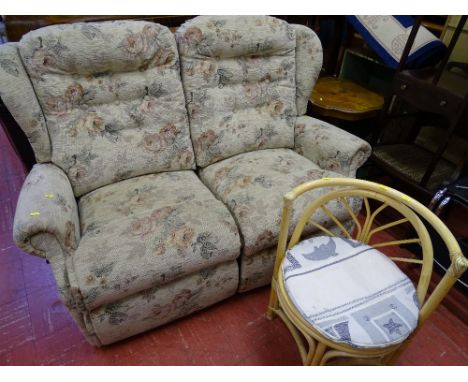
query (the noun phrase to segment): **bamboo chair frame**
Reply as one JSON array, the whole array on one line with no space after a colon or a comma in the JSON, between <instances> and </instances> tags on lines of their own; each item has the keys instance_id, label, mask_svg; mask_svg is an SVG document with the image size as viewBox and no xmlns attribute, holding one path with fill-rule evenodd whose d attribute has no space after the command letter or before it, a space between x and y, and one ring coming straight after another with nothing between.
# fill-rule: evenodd
<instances>
[{"instance_id":1,"label":"bamboo chair frame","mask_svg":"<svg viewBox=\"0 0 468 382\"><path fill-rule=\"evenodd\" d=\"M284 196L281 225L272 281L270 299L267 314L267 319L272 319L276 316L280 317L291 333L298 347L301 358L304 365L324 365L345 356L347 363L368 364L373 365L394 364L414 336L443 299L453 285L468 267L468 261L463 255L457 241L449 230L439 218L421 203L398 191L384 185L368 181L348 178L324 178L319 180L305 183L295 188ZM417 286L417 294L421 304L418 325L412 334L402 343L384 348L355 348L346 344L334 342L320 334L303 318L290 299L284 286L281 267L286 251L298 243L306 223L312 224L328 236L335 236L327 228L311 219L313 213L320 209L337 225L346 237L352 238L352 233L347 230L325 205L334 199L341 203L355 223L355 239L368 244L374 234L395 226L406 223L411 224L417 234L416 238L369 244L376 248L412 243L418 243L422 249L422 260L389 256L392 260L413 263L422 266ZM431 239L421 217L435 229L445 243L451 259L451 265L430 296L426 299L427 292L432 275L433 251ZM304 193L322 187L331 187L330 191L312 202L302 214L293 230L289 243L290 221L294 201ZM376 216L389 206L402 214L402 218L375 228L373 226ZM366 215L365 222L361 224L347 200L348 197L362 197ZM376 200L383 203L372 212L369 199Z\"/></svg>"}]
</instances>

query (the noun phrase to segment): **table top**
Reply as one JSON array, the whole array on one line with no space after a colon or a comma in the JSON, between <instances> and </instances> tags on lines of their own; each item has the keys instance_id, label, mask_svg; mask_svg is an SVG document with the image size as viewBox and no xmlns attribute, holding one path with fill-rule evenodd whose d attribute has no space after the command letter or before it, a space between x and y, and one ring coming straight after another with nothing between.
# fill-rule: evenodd
<instances>
[{"instance_id":1,"label":"table top","mask_svg":"<svg viewBox=\"0 0 468 382\"><path fill-rule=\"evenodd\" d=\"M312 105L313 111L320 116L327 116L345 120L353 121L373 117L382 109L384 102L384 97L353 82L333 77L323 77L318 79L310 98Z\"/></svg>"}]
</instances>

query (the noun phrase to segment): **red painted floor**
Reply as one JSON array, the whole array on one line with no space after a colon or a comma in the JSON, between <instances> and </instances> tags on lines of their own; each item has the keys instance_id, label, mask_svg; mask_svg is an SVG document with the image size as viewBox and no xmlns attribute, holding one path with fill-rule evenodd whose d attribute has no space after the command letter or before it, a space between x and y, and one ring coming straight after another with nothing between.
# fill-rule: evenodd
<instances>
[{"instance_id":1,"label":"red painted floor","mask_svg":"<svg viewBox=\"0 0 468 382\"><path fill-rule=\"evenodd\" d=\"M26 254L16 248L11 237L12 222L18 194L25 175L20 163L0 128L0 365L300 365L300 359L293 340L280 320L268 321L265 316L269 290L264 288L235 296L212 307L162 327L110 346L99 349L90 346L82 336L59 299L50 267L44 260ZM418 334L399 361L399 365L468 365L468 327L443 306L440 306Z\"/></svg>"}]
</instances>

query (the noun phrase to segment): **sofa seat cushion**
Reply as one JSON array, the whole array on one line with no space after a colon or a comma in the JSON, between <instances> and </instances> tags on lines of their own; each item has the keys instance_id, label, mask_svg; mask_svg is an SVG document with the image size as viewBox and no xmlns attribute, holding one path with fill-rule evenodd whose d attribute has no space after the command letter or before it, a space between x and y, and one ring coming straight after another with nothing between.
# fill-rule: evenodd
<instances>
[{"instance_id":1,"label":"sofa seat cushion","mask_svg":"<svg viewBox=\"0 0 468 382\"><path fill-rule=\"evenodd\" d=\"M419 313L419 303L415 289L411 281L387 256L370 246L358 241L335 237L321 236L302 241L289 250L282 264L283 280L289 298L305 320L324 336L334 342L345 343L354 347L367 348L377 348L391 346L403 341L416 329Z\"/></svg>"},{"instance_id":2,"label":"sofa seat cushion","mask_svg":"<svg viewBox=\"0 0 468 382\"><path fill-rule=\"evenodd\" d=\"M191 170L148 175L130 179L98 189L80 199L79 203L82 237L73 259L74 275L85 306L89 309L118 300L146 289L165 284L171 281L218 264L235 259L239 254L240 243L236 225L227 208L211 194Z\"/></svg>"},{"instance_id":3,"label":"sofa seat cushion","mask_svg":"<svg viewBox=\"0 0 468 382\"><path fill-rule=\"evenodd\" d=\"M279 233L283 196L297 186L305 182L325 177L340 177L339 174L319 168L316 164L289 149L269 149L237 155L214 164L200 171L200 175L204 183L212 190L215 195L227 205L237 221L244 242L243 255L251 256L264 249L276 245ZM323 188L307 193L296 200L292 218L295 223L301 213L310 202L327 191ZM338 219L348 220L349 216L341 205L335 203L328 206ZM325 226L330 226L332 222L325 214L320 211L314 216L316 221ZM351 200L354 209L360 209L359 200ZM309 224L306 228L306 233L312 233L316 228Z\"/></svg>"}]
</instances>

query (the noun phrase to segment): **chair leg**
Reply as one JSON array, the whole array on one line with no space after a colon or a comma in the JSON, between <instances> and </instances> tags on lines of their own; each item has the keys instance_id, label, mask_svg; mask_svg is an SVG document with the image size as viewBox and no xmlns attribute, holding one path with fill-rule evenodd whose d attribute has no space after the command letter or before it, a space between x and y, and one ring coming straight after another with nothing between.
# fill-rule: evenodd
<instances>
[{"instance_id":1,"label":"chair leg","mask_svg":"<svg viewBox=\"0 0 468 382\"><path fill-rule=\"evenodd\" d=\"M409 344L403 344L397 349L395 351L384 357L383 362L383 364L389 366L395 366L399 358L408 345Z\"/></svg>"},{"instance_id":2,"label":"chair leg","mask_svg":"<svg viewBox=\"0 0 468 382\"><path fill-rule=\"evenodd\" d=\"M326 345L322 343L318 343L317 347L314 354L311 363L310 361L310 366L316 366L320 365L322 359L327 348L327 346Z\"/></svg>"},{"instance_id":3,"label":"chair leg","mask_svg":"<svg viewBox=\"0 0 468 382\"><path fill-rule=\"evenodd\" d=\"M276 311L279 307L279 303L276 289L274 285L274 281L273 280L271 287L270 295L267 313L266 314L267 319L271 320L275 318L276 316L275 309Z\"/></svg>"}]
</instances>

